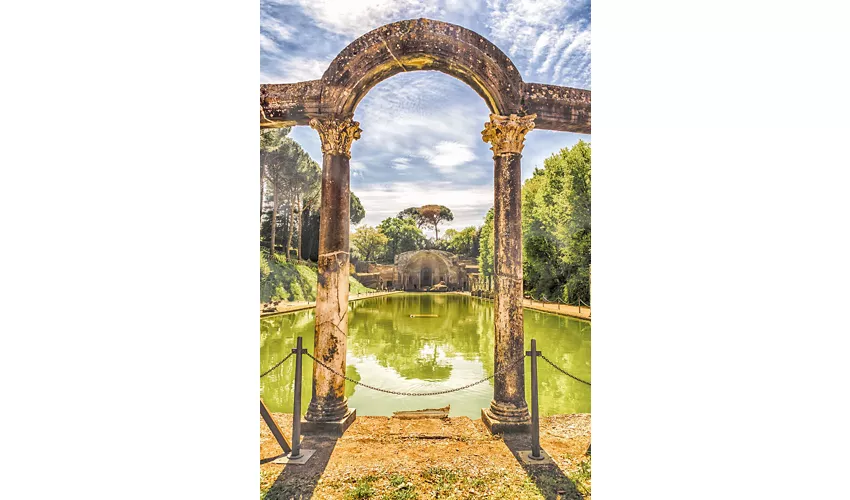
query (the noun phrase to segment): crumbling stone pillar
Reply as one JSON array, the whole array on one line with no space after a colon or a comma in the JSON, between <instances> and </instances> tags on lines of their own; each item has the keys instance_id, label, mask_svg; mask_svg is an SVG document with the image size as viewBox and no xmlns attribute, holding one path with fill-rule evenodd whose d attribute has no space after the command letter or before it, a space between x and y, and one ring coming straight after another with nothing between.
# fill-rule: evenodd
<instances>
[{"instance_id":1,"label":"crumbling stone pillar","mask_svg":"<svg viewBox=\"0 0 850 500\"><path fill-rule=\"evenodd\" d=\"M312 118L310 125L320 134L323 156L323 161L317 289L314 350L312 355L339 373L345 373L346 365L349 283L349 247L350 149L353 141L360 137L359 123L347 118ZM344 392L346 381L314 362L313 371L312 398L304 419L314 423L350 422L352 415L348 407Z\"/></svg>"},{"instance_id":2,"label":"crumbling stone pillar","mask_svg":"<svg viewBox=\"0 0 850 500\"><path fill-rule=\"evenodd\" d=\"M492 114L482 133L483 141L490 143L494 156L494 264L495 286L494 312L495 338L494 369L497 373L494 379L494 397L489 408L482 410L482 419L492 432L521 431L527 429L530 419L528 408L525 398L524 373L524 362L515 362L524 356L522 241L521 204L521 152L523 148L525 135L534 128L535 115L521 116L514 115L504 116Z\"/></svg>"}]
</instances>

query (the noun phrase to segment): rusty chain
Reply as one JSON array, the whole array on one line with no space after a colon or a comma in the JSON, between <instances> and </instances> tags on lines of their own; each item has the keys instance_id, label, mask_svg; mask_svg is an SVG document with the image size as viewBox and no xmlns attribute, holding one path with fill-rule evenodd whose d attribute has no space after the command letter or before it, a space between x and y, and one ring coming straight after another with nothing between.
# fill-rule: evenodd
<instances>
[{"instance_id":1,"label":"rusty chain","mask_svg":"<svg viewBox=\"0 0 850 500\"><path fill-rule=\"evenodd\" d=\"M290 358L294 353L295 352L290 352L289 354L271 368L262 374L261 373L260 378L264 377L277 368Z\"/></svg>"},{"instance_id":2,"label":"rusty chain","mask_svg":"<svg viewBox=\"0 0 850 500\"><path fill-rule=\"evenodd\" d=\"M353 379L345 375L340 373L314 357L310 353L306 353L307 356L330 372L356 385L362 386L372 390L389 394L403 396L426 396L441 395L464 390L487 381L515 366L524 359L524 356L505 366L500 370L481 380L459 387L440 391L428 392L408 392L391 390L375 387Z\"/></svg>"},{"instance_id":3,"label":"rusty chain","mask_svg":"<svg viewBox=\"0 0 850 500\"><path fill-rule=\"evenodd\" d=\"M413 392L397 391L380 388L355 380L335 370L316 358L307 351L306 355L325 369L351 383L365 387L369 389L384 393L402 396L427 396L447 394L467 389L492 379L498 374L506 372L524 359L524 356L505 366L500 370L478 381L459 387L440 391L428 392ZM581 379L571 374L557 365L541 353L540 357L558 371L579 382L591 386L591 383ZM264 377L280 366L291 357L295 353L291 352L267 371L261 374L260 378Z\"/></svg>"},{"instance_id":4,"label":"rusty chain","mask_svg":"<svg viewBox=\"0 0 850 500\"><path fill-rule=\"evenodd\" d=\"M555 364L544 355L539 353L539 356L553 367L564 374L573 379L586 385L591 386L591 383L578 378L569 373L561 368Z\"/></svg>"}]
</instances>

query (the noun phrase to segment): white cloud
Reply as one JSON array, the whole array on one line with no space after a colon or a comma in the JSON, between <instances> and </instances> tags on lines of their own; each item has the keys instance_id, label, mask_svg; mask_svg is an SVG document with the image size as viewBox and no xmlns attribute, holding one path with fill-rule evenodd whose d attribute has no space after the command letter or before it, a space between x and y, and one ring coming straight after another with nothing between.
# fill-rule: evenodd
<instances>
[{"instance_id":1,"label":"white cloud","mask_svg":"<svg viewBox=\"0 0 850 500\"><path fill-rule=\"evenodd\" d=\"M455 173L457 167L474 160L475 156L470 147L461 143L449 141L440 141L437 145L432 148L424 147L420 149L420 155L424 158L437 170L443 174L450 174Z\"/></svg>"},{"instance_id":2,"label":"white cloud","mask_svg":"<svg viewBox=\"0 0 850 500\"><path fill-rule=\"evenodd\" d=\"M540 56L548 46L551 37L555 30L547 30L540 34L532 50L531 58L529 62L531 64L535 63Z\"/></svg>"},{"instance_id":3,"label":"white cloud","mask_svg":"<svg viewBox=\"0 0 850 500\"><path fill-rule=\"evenodd\" d=\"M365 150L375 150L401 157L419 153L421 148L445 141L473 144L480 140L480 133L488 119L489 111L485 103L471 88L447 75L434 72L412 72L397 75L374 87L366 96L355 111L355 119L360 121L363 134L353 147Z\"/></svg>"},{"instance_id":4,"label":"white cloud","mask_svg":"<svg viewBox=\"0 0 850 500\"><path fill-rule=\"evenodd\" d=\"M508 47L507 53L519 63L525 63L525 76L541 75L546 83L552 83L590 88L590 28L589 19L568 20L577 9L587 9L588 0L487 0L490 13L487 23L492 41L498 45ZM537 62L542 58L542 64Z\"/></svg>"},{"instance_id":5,"label":"white cloud","mask_svg":"<svg viewBox=\"0 0 850 500\"><path fill-rule=\"evenodd\" d=\"M330 59L325 60L319 59L312 59L297 56L287 58L275 59L265 64L261 73L261 83L292 83L320 79L332 60Z\"/></svg>"},{"instance_id":6,"label":"white cloud","mask_svg":"<svg viewBox=\"0 0 850 500\"><path fill-rule=\"evenodd\" d=\"M265 32L279 40L292 40L294 35L294 29L283 24L277 17L267 14L261 10L261 15L260 26L261 32Z\"/></svg>"},{"instance_id":7,"label":"white cloud","mask_svg":"<svg viewBox=\"0 0 850 500\"><path fill-rule=\"evenodd\" d=\"M557 82L560 78L563 69L569 70L567 64L572 55L576 52L580 53L579 57L583 54L589 54L590 50L590 31L582 31L575 36L568 47L562 52L557 64L555 66L553 72L553 77Z\"/></svg>"},{"instance_id":8,"label":"white cloud","mask_svg":"<svg viewBox=\"0 0 850 500\"><path fill-rule=\"evenodd\" d=\"M350 171L353 176L362 176L368 169L366 165L362 162L357 160L350 160Z\"/></svg>"},{"instance_id":9,"label":"white cloud","mask_svg":"<svg viewBox=\"0 0 850 500\"><path fill-rule=\"evenodd\" d=\"M280 0L276 3L299 6L319 26L330 31L356 37L383 25L398 20L433 16L441 10L440 2L423 2L419 0L381 0L363 1L341 0Z\"/></svg>"},{"instance_id":10,"label":"white cloud","mask_svg":"<svg viewBox=\"0 0 850 500\"><path fill-rule=\"evenodd\" d=\"M394 158L391 164L391 168L401 171L407 170L413 167L410 164L410 158L405 157Z\"/></svg>"},{"instance_id":11,"label":"white cloud","mask_svg":"<svg viewBox=\"0 0 850 500\"><path fill-rule=\"evenodd\" d=\"M559 31L559 36L550 43L547 47L547 56L536 72L539 74L546 74L553 63L561 54L564 47L570 40L576 36L575 29L570 25Z\"/></svg>"},{"instance_id":12,"label":"white cloud","mask_svg":"<svg viewBox=\"0 0 850 500\"><path fill-rule=\"evenodd\" d=\"M261 50L271 54L279 54L281 51L280 47L278 46L276 42L261 32L260 35L260 46Z\"/></svg>"}]
</instances>

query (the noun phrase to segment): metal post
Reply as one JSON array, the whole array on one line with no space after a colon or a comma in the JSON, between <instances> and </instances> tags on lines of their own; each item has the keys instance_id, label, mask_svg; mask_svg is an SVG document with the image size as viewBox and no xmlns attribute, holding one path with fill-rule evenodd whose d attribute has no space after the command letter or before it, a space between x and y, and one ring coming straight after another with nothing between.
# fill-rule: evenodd
<instances>
[{"instance_id":1,"label":"metal post","mask_svg":"<svg viewBox=\"0 0 850 500\"><path fill-rule=\"evenodd\" d=\"M270 413L261 398L260 400L260 412L263 419L269 428L277 442L285 453L289 453L291 449L278 425L273 419Z\"/></svg>"},{"instance_id":2,"label":"metal post","mask_svg":"<svg viewBox=\"0 0 850 500\"><path fill-rule=\"evenodd\" d=\"M539 430L538 386L537 361L537 357L540 353L536 347L536 339L531 339L531 351L528 353L531 358L531 371L532 385L531 389L532 409L531 413L532 423L531 429L532 439L532 451L528 458L536 460L543 460L545 457L540 453Z\"/></svg>"},{"instance_id":3,"label":"metal post","mask_svg":"<svg viewBox=\"0 0 850 500\"><path fill-rule=\"evenodd\" d=\"M296 348L292 350L295 354L295 377L292 432L292 449L289 459L296 459L301 457L300 441L301 413L302 375L302 354L306 352L302 347L302 338L300 335L297 339Z\"/></svg>"}]
</instances>

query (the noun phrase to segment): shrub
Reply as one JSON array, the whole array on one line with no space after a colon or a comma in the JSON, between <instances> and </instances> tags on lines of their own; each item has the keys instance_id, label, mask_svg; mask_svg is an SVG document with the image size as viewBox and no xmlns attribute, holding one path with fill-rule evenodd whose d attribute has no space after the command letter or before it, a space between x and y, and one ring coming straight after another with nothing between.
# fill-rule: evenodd
<instances>
[{"instance_id":1,"label":"shrub","mask_svg":"<svg viewBox=\"0 0 850 500\"><path fill-rule=\"evenodd\" d=\"M261 281L266 279L272 272L266 257L262 251L260 253L260 277Z\"/></svg>"}]
</instances>

